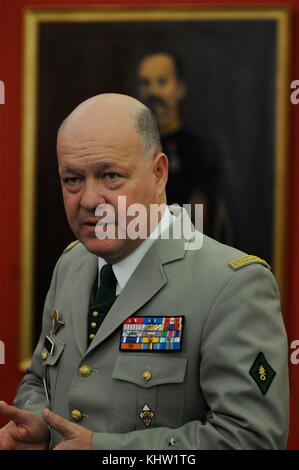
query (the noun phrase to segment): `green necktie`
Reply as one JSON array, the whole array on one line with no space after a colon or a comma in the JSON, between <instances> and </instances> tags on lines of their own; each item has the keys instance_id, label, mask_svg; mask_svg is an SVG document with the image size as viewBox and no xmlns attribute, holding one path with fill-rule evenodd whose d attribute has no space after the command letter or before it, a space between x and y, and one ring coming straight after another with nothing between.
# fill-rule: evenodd
<instances>
[{"instance_id":1,"label":"green necktie","mask_svg":"<svg viewBox=\"0 0 299 470\"><path fill-rule=\"evenodd\" d=\"M112 265L106 264L101 268L100 275L100 282L99 286L92 296L90 304L88 319L88 345L90 344L97 332L106 315L112 306L116 298L116 286L117 280L113 272Z\"/></svg>"}]
</instances>

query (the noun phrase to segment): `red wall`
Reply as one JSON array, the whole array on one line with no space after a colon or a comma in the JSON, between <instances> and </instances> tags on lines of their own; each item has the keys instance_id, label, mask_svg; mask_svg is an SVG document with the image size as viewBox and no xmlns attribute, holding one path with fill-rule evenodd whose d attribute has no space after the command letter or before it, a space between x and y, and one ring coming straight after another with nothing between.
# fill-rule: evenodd
<instances>
[{"instance_id":1,"label":"red wall","mask_svg":"<svg viewBox=\"0 0 299 470\"><path fill-rule=\"evenodd\" d=\"M0 236L0 284L1 288L0 307L0 339L5 343L6 365L0 365L0 399L12 402L17 385L22 375L17 368L17 344L19 333L19 308L18 304L20 271L19 257L20 199L20 155L21 119L22 50L22 16L24 7L29 6L49 7L88 6L83 1L43 0L0 0L0 80L4 81L6 88L6 104L0 106L0 216L1 223ZM297 106L290 104L291 121L291 141L289 199L290 203L288 234L288 248L287 271L288 283L286 321L290 344L293 339L299 339L299 319L296 314L299 307L299 248L295 245L299 237L299 103ZM200 6L274 6L288 5L293 13L293 32L291 80L299 79L299 0L283 0L276 2L269 0L248 0L246 3L240 0L211 0L207 2L198 0L188 4ZM299 365L290 365L291 387L291 423L289 443L289 449L299 449ZM131 2L111 0L107 2L89 0L89 5L113 5L131 7L141 6L180 5L187 6L187 2L153 0L149 2L137 0ZM4 424L4 420L0 419L0 426Z\"/></svg>"}]
</instances>

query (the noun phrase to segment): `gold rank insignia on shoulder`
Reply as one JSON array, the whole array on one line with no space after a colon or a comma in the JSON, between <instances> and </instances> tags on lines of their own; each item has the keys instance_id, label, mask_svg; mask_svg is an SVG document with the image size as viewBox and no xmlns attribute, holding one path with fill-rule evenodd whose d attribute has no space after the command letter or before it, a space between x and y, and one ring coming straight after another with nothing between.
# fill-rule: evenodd
<instances>
[{"instance_id":1,"label":"gold rank insignia on shoulder","mask_svg":"<svg viewBox=\"0 0 299 470\"><path fill-rule=\"evenodd\" d=\"M256 256L252 255L245 255L234 259L228 263L229 267L235 271L252 264L260 264L270 269L271 269L271 266L264 260Z\"/></svg>"},{"instance_id":2,"label":"gold rank insignia on shoulder","mask_svg":"<svg viewBox=\"0 0 299 470\"><path fill-rule=\"evenodd\" d=\"M79 240L77 240L72 242L64 249L64 253L70 251L75 245L79 243Z\"/></svg>"}]
</instances>

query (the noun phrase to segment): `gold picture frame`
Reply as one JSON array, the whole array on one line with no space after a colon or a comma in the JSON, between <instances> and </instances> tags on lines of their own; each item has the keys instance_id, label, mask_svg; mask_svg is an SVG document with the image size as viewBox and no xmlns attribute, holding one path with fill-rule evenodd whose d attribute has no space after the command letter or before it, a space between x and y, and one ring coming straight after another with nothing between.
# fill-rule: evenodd
<instances>
[{"instance_id":1,"label":"gold picture frame","mask_svg":"<svg viewBox=\"0 0 299 470\"><path fill-rule=\"evenodd\" d=\"M48 9L28 8L24 13L24 49L23 118L22 155L22 187L21 210L22 222L21 227L21 285L20 306L21 316L19 362L23 371L29 363L32 353L33 304L34 290L35 225L36 175L37 154L36 150L38 109L38 86L39 26L43 23L68 23L73 22L84 23L107 22L160 22L229 21L272 20L277 24L275 106L275 115L274 172L275 178L273 231L274 261L273 270L284 297L286 290L286 277L285 268L287 221L287 167L289 119L288 110L288 100L290 60L290 9L282 7L245 8L237 7L224 8L180 7L146 8L97 7L88 9L74 7L69 9Z\"/></svg>"}]
</instances>

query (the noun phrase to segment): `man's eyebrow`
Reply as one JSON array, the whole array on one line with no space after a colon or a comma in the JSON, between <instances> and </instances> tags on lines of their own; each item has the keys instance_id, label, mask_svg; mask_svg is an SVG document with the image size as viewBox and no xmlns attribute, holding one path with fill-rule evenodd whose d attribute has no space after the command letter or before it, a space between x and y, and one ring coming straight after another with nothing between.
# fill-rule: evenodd
<instances>
[{"instance_id":1,"label":"man's eyebrow","mask_svg":"<svg viewBox=\"0 0 299 470\"><path fill-rule=\"evenodd\" d=\"M110 168L115 166L116 165L110 162L99 162L97 163L93 163L89 165L89 169L90 168L94 171L103 171ZM85 172L84 171L83 169L71 167L69 166L62 166L60 170L61 172L74 174L76 175L80 175Z\"/></svg>"},{"instance_id":2,"label":"man's eyebrow","mask_svg":"<svg viewBox=\"0 0 299 470\"><path fill-rule=\"evenodd\" d=\"M105 162L96 162L94 163L90 163L89 167L94 171L103 171L112 167L119 166L119 163Z\"/></svg>"},{"instance_id":3,"label":"man's eyebrow","mask_svg":"<svg viewBox=\"0 0 299 470\"><path fill-rule=\"evenodd\" d=\"M81 175L81 171L78 169L72 167L66 166L62 166L60 170L61 172L70 173L77 175Z\"/></svg>"}]
</instances>

